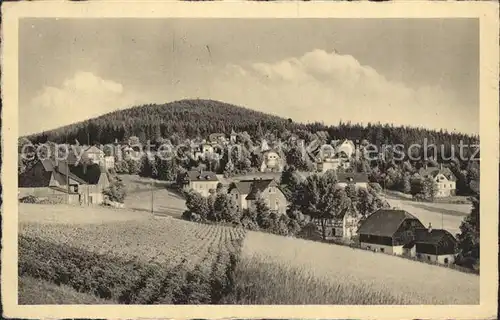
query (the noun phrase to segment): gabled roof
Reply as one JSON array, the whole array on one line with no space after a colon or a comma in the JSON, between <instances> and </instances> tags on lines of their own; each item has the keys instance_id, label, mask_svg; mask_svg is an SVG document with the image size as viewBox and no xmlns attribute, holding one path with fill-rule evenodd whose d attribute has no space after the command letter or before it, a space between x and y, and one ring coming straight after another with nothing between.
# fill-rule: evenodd
<instances>
[{"instance_id":1,"label":"gabled roof","mask_svg":"<svg viewBox=\"0 0 500 320\"><path fill-rule=\"evenodd\" d=\"M93 164L91 165L87 165L85 170L85 166L83 165L74 166L70 166L70 173L74 175L85 182L85 183L92 184L97 184L99 181L100 177L103 172L98 164Z\"/></svg>"},{"instance_id":2,"label":"gabled roof","mask_svg":"<svg viewBox=\"0 0 500 320\"><path fill-rule=\"evenodd\" d=\"M431 231L429 231L429 229L422 228L420 228L415 230L415 243L427 243L437 245L445 236L449 236L455 241L456 241L455 237L449 232L445 230L441 229L431 229Z\"/></svg>"},{"instance_id":3,"label":"gabled roof","mask_svg":"<svg viewBox=\"0 0 500 320\"><path fill-rule=\"evenodd\" d=\"M229 192L234 189L237 189L240 193L241 194L249 194L251 189L252 184L254 180L243 180L241 181L235 182L231 184L229 191Z\"/></svg>"},{"instance_id":4,"label":"gabled roof","mask_svg":"<svg viewBox=\"0 0 500 320\"><path fill-rule=\"evenodd\" d=\"M274 179L266 179L264 180L254 180L252 184L251 185L250 191L247 196L245 200L253 200L257 199L257 194L263 192L267 187L276 185L276 183Z\"/></svg>"},{"instance_id":5,"label":"gabled roof","mask_svg":"<svg viewBox=\"0 0 500 320\"><path fill-rule=\"evenodd\" d=\"M434 178L435 177L439 174L443 174L448 180L452 181L456 181L456 178L449 168L429 167L425 168L425 167L419 169L419 175L423 177L427 177L429 176Z\"/></svg>"},{"instance_id":6,"label":"gabled roof","mask_svg":"<svg viewBox=\"0 0 500 320\"><path fill-rule=\"evenodd\" d=\"M368 183L369 181L368 176L366 173L360 172L356 172L354 173L337 173L337 179L339 183Z\"/></svg>"},{"instance_id":7,"label":"gabled roof","mask_svg":"<svg viewBox=\"0 0 500 320\"><path fill-rule=\"evenodd\" d=\"M210 171L205 171L191 170L186 173L186 178L190 181L218 181L218 179L215 173Z\"/></svg>"},{"instance_id":8,"label":"gabled roof","mask_svg":"<svg viewBox=\"0 0 500 320\"><path fill-rule=\"evenodd\" d=\"M414 219L418 220L416 217L406 211L397 209L379 209L369 216L361 225L358 231L359 234L375 235L378 236L392 237L397 230L403 222L408 219Z\"/></svg>"}]
</instances>

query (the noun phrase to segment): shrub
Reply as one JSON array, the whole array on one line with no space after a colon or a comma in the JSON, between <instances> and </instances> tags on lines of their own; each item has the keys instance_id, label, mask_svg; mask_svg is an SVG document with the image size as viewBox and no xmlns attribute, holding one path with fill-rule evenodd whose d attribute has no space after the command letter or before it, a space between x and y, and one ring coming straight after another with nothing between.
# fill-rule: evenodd
<instances>
[{"instance_id":1,"label":"shrub","mask_svg":"<svg viewBox=\"0 0 500 320\"><path fill-rule=\"evenodd\" d=\"M22 203L38 203L39 201L40 200L36 197L32 195L28 195L28 196L23 197L18 200Z\"/></svg>"},{"instance_id":2,"label":"shrub","mask_svg":"<svg viewBox=\"0 0 500 320\"><path fill-rule=\"evenodd\" d=\"M120 178L116 176L110 179L110 186L103 191L103 193L109 200L121 203L123 203L125 199L126 195L126 188L121 178Z\"/></svg>"}]
</instances>

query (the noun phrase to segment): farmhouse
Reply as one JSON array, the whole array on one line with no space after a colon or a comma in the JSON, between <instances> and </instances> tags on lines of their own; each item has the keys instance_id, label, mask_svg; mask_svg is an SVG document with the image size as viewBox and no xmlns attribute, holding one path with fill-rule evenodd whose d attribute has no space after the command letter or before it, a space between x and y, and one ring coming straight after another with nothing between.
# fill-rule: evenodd
<instances>
[{"instance_id":1,"label":"farmhouse","mask_svg":"<svg viewBox=\"0 0 500 320\"><path fill-rule=\"evenodd\" d=\"M286 212L287 202L283 193L274 179L256 179L252 180L242 180L231 184L228 190L229 194L233 199L239 208L246 209L251 207L259 194L264 200L270 209L278 213L283 214Z\"/></svg>"},{"instance_id":2,"label":"farmhouse","mask_svg":"<svg viewBox=\"0 0 500 320\"><path fill-rule=\"evenodd\" d=\"M430 223L428 229L415 229L414 234L413 241L408 242L403 248L404 254L411 257L416 257L423 260L435 262L443 264L450 264L454 262L455 254L455 250L457 245L457 241L452 234L445 230L441 229L433 229Z\"/></svg>"},{"instance_id":3,"label":"farmhouse","mask_svg":"<svg viewBox=\"0 0 500 320\"><path fill-rule=\"evenodd\" d=\"M404 255L404 246L413 240L413 230L425 228L422 223L414 216L404 210L394 209L379 209L372 214L362 222L358 230L360 244L361 248L393 254Z\"/></svg>"},{"instance_id":4,"label":"farmhouse","mask_svg":"<svg viewBox=\"0 0 500 320\"><path fill-rule=\"evenodd\" d=\"M202 196L207 197L210 195L210 190L216 190L219 181L215 173L210 171L196 170L192 170L187 172L180 178L183 184L183 189L187 191L188 190L193 190L201 194Z\"/></svg>"},{"instance_id":5,"label":"farmhouse","mask_svg":"<svg viewBox=\"0 0 500 320\"><path fill-rule=\"evenodd\" d=\"M455 195L456 189L456 178L449 168L445 168L441 165L440 167L424 167L419 170L419 175L424 178L431 177L433 178L437 185L437 192L435 197L447 197Z\"/></svg>"},{"instance_id":6,"label":"farmhouse","mask_svg":"<svg viewBox=\"0 0 500 320\"><path fill-rule=\"evenodd\" d=\"M102 192L109 184L107 174L96 164L87 165L71 166L62 161L57 162L49 159L38 161L38 162L18 177L19 197L24 197L30 195L56 203L81 204L99 204L104 201Z\"/></svg>"},{"instance_id":7,"label":"farmhouse","mask_svg":"<svg viewBox=\"0 0 500 320\"><path fill-rule=\"evenodd\" d=\"M338 186L339 186L343 188L347 186L349 184L354 184L356 188L367 188L368 186L369 181L368 176L366 173L361 172L357 172L355 173L337 173Z\"/></svg>"}]
</instances>

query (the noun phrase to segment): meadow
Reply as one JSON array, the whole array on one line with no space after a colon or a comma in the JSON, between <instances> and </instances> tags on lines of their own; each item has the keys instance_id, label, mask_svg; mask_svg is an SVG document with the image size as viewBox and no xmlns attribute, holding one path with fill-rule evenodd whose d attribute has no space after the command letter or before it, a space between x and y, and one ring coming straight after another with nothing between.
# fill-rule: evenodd
<instances>
[{"instance_id":1,"label":"meadow","mask_svg":"<svg viewBox=\"0 0 500 320\"><path fill-rule=\"evenodd\" d=\"M252 291L261 291L259 285L272 291L281 291L281 298L273 303L286 303L291 300L308 301L308 292L322 293L321 301L343 304L355 302L363 304L393 303L398 304L479 304L479 277L450 269L409 260L394 256L351 248L344 246L315 242L307 240L283 237L251 231L247 233L242 247L239 266L245 270L236 270L236 283L253 283L252 289L248 292L251 296ZM291 293L276 288L288 288L290 281L290 274L296 274L302 284ZM249 303L264 304L268 303L268 297L255 295ZM267 267L256 273L255 266L260 264ZM244 273L259 274L251 277L241 277ZM323 287L317 288L318 282ZM262 281L255 281L258 277Z\"/></svg>"},{"instance_id":2,"label":"meadow","mask_svg":"<svg viewBox=\"0 0 500 320\"><path fill-rule=\"evenodd\" d=\"M420 202L416 202L408 200L397 199L391 198L387 198L387 200L391 206L400 208L409 212L415 216L427 227L430 222L434 228L444 229L455 235L460 232L460 226L465 216L469 214L472 208L472 204L451 204Z\"/></svg>"},{"instance_id":3,"label":"meadow","mask_svg":"<svg viewBox=\"0 0 500 320\"><path fill-rule=\"evenodd\" d=\"M168 217L158 217L128 209L113 209L97 207L93 210L64 206L44 206L32 204L20 204L19 227L19 302L29 304L54 302L80 304L120 303L125 304L474 304L479 302L479 276L386 255L340 246L256 232L250 232L236 227L201 224ZM36 294L38 288L43 288L43 294Z\"/></svg>"}]
</instances>

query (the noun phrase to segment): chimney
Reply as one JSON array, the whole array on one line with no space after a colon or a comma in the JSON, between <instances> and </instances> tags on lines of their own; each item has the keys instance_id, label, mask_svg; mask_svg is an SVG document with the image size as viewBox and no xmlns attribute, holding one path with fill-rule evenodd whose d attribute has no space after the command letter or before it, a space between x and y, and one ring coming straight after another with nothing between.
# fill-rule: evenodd
<instances>
[{"instance_id":1,"label":"chimney","mask_svg":"<svg viewBox=\"0 0 500 320\"><path fill-rule=\"evenodd\" d=\"M429 233L433 232L432 231L432 227L431 223L429 223L428 230Z\"/></svg>"}]
</instances>

